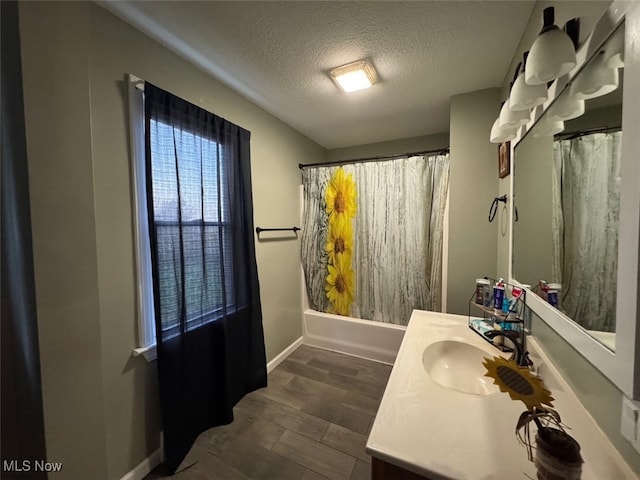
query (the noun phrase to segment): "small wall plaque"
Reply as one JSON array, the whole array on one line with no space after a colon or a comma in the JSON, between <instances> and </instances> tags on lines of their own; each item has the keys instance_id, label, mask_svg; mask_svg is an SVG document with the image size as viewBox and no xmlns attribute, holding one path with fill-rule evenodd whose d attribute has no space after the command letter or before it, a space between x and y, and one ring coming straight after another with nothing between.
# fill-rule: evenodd
<instances>
[{"instance_id":1,"label":"small wall plaque","mask_svg":"<svg viewBox=\"0 0 640 480\"><path fill-rule=\"evenodd\" d=\"M510 142L505 142L500 144L498 148L499 149L498 162L498 168L499 178L504 178L510 174Z\"/></svg>"}]
</instances>

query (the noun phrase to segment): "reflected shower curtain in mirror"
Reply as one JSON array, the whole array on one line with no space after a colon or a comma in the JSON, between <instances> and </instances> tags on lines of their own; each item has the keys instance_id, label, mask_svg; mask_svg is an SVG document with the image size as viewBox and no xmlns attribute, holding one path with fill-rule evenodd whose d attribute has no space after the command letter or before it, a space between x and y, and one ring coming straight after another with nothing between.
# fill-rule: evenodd
<instances>
[{"instance_id":1,"label":"reflected shower curtain in mirror","mask_svg":"<svg viewBox=\"0 0 640 480\"><path fill-rule=\"evenodd\" d=\"M383 322L406 325L413 309L440 311L442 291L442 251L444 214L449 183L449 155L404 157L391 160L356 163L340 166L307 167L303 169L304 204L301 255L310 307L316 310Z\"/></svg>"},{"instance_id":2,"label":"reflected shower curtain in mirror","mask_svg":"<svg viewBox=\"0 0 640 480\"><path fill-rule=\"evenodd\" d=\"M554 142L553 195L553 242L552 271L554 279L562 284L561 308L573 319L587 330L615 331L618 232L620 197L621 132L609 133L597 133Z\"/></svg>"}]
</instances>

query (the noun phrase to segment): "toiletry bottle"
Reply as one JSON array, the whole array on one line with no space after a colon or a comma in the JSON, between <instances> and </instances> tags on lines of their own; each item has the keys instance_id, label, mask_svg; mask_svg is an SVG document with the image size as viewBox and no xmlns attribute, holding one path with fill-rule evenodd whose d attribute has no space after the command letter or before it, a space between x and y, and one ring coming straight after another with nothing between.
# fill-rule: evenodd
<instances>
[{"instance_id":1,"label":"toiletry bottle","mask_svg":"<svg viewBox=\"0 0 640 480\"><path fill-rule=\"evenodd\" d=\"M548 287L547 296L548 303L555 307L555 308L560 309L561 284L555 283L549 283L547 287Z\"/></svg>"},{"instance_id":2,"label":"toiletry bottle","mask_svg":"<svg viewBox=\"0 0 640 480\"><path fill-rule=\"evenodd\" d=\"M504 285L501 280L499 283L494 286L494 294L493 292L494 298L494 313L502 313L502 308L505 290Z\"/></svg>"},{"instance_id":3,"label":"toiletry bottle","mask_svg":"<svg viewBox=\"0 0 640 480\"><path fill-rule=\"evenodd\" d=\"M538 287L538 294L545 302L548 301L548 286L545 280L540 280Z\"/></svg>"},{"instance_id":4,"label":"toiletry bottle","mask_svg":"<svg viewBox=\"0 0 640 480\"><path fill-rule=\"evenodd\" d=\"M510 309L509 306L510 304L506 294L503 297L501 311L502 309L502 313L506 315L508 314Z\"/></svg>"},{"instance_id":5,"label":"toiletry bottle","mask_svg":"<svg viewBox=\"0 0 640 480\"><path fill-rule=\"evenodd\" d=\"M517 301L520 297L522 293L522 288L515 286L513 286L511 291L512 299Z\"/></svg>"},{"instance_id":6,"label":"toiletry bottle","mask_svg":"<svg viewBox=\"0 0 640 480\"><path fill-rule=\"evenodd\" d=\"M481 305L488 306L490 301L490 280L483 278L477 278L476 281L476 298L475 303Z\"/></svg>"},{"instance_id":7,"label":"toiletry bottle","mask_svg":"<svg viewBox=\"0 0 640 480\"><path fill-rule=\"evenodd\" d=\"M516 298L512 298L509 302L509 306L507 315L506 320L509 321L516 321L518 318L518 299Z\"/></svg>"}]
</instances>

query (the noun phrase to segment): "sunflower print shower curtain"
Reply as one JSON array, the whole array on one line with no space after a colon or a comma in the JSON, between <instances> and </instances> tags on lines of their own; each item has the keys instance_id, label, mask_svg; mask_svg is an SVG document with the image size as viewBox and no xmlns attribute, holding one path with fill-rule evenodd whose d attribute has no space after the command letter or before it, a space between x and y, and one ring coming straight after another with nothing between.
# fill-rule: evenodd
<instances>
[{"instance_id":1,"label":"sunflower print shower curtain","mask_svg":"<svg viewBox=\"0 0 640 480\"><path fill-rule=\"evenodd\" d=\"M448 188L449 159L446 155L430 157L419 156L381 161L350 164L339 167L329 165L303 168L303 209L301 247L301 257L309 306L318 311L389 323L406 324L413 309L440 311L442 292L442 250L444 211Z\"/></svg>"}]
</instances>

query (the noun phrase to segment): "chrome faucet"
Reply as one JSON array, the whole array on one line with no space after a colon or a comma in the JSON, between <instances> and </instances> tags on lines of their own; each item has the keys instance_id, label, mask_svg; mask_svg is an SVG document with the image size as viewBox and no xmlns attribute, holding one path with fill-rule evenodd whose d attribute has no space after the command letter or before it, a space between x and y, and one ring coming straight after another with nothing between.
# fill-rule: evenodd
<instances>
[{"instance_id":1,"label":"chrome faucet","mask_svg":"<svg viewBox=\"0 0 640 480\"><path fill-rule=\"evenodd\" d=\"M529 368L534 364L529 357L529 353L525 348L525 343L524 332L522 340L519 337L515 332L507 330L491 330L484 333L487 338L492 339L496 337L502 336L510 340L514 346L514 351L511 358L515 360L518 366Z\"/></svg>"}]
</instances>

